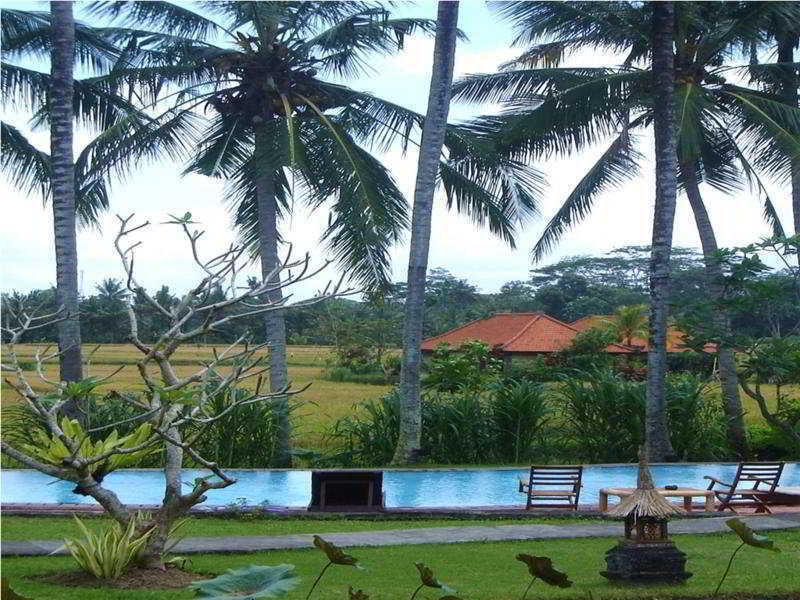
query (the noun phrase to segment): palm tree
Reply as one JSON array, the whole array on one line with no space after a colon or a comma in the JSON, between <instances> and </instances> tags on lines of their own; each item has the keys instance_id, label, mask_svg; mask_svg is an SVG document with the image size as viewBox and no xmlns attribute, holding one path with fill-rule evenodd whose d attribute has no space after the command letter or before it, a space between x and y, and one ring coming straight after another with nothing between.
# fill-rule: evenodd
<instances>
[{"instance_id":1,"label":"palm tree","mask_svg":"<svg viewBox=\"0 0 800 600\"><path fill-rule=\"evenodd\" d=\"M395 52L409 33L433 31L434 23L424 19L393 19L385 8L374 2L216 2L208 6L207 16L168 2L128 2L99 5L97 13L131 26L151 28L119 30L112 39L138 49L130 68L120 69L105 81L134 88L145 102L173 101L164 118L178 119L202 109L214 116L196 141L197 151L185 171L227 179L226 195L244 240L260 255L263 279L274 278L279 261L280 221L292 211L295 199L314 209L329 207L329 225L322 237L335 258L355 283L378 291L388 284L389 249L407 225L407 206L391 175L368 150L384 150L398 142L405 147L425 120L421 115L371 95L325 80L325 76L350 77L365 71L367 54ZM448 160L441 160L439 176L449 203L481 224L487 221L492 232L513 243L514 221L531 212L539 177L520 162L494 157L487 146L464 131L451 127L447 135ZM278 311L267 314L265 325L270 349L270 384L273 391L283 390L287 381L286 345L283 315ZM289 404L285 400L278 405L281 416L281 464L289 464ZM271 300L282 302L277 285Z\"/></svg>"},{"instance_id":2,"label":"palm tree","mask_svg":"<svg viewBox=\"0 0 800 600\"><path fill-rule=\"evenodd\" d=\"M649 25L654 4L564 2L560 3L504 3L502 11L520 27L520 40L534 45L509 66L517 69L493 75L469 77L455 86L457 96L473 100L507 100L513 105L506 115L481 119L475 128L501 138L511 156L524 157L556 152L568 154L611 136L611 143L600 159L579 182L547 226L532 252L535 260L542 258L569 228L588 215L598 194L637 175L641 155L634 146L634 133L653 124L656 97L651 88L652 72L635 66L649 58ZM759 37L755 24L769 12L796 13L797 6L748 3L733 7L727 3L680 3L676 5L676 94L679 101L678 127L679 180L692 206L706 261L710 293L718 295L719 268L713 258L718 246L698 186L702 182L727 192L749 182L763 193L765 215L777 233L781 231L777 214L759 176L759 171L775 174L786 172L786 157L800 148L800 142L789 133L800 121L800 112L783 104L778 96L727 83L725 75L749 73L751 66L732 67L724 64L735 46ZM747 446L732 349L719 345L720 366L731 445L746 457ZM622 67L594 69L557 67L566 53L586 45L625 53ZM759 151L766 143L779 150L766 155ZM775 72L780 67L761 65L761 72ZM555 41L536 43L542 35L550 35Z\"/></svg>"},{"instance_id":3,"label":"palm tree","mask_svg":"<svg viewBox=\"0 0 800 600\"><path fill-rule=\"evenodd\" d=\"M84 225L96 225L98 216L109 205L109 186L113 175L127 172L146 158L157 158L161 151L174 153L180 149L187 130L187 123L172 123L150 118L119 94L119 90L92 77L74 79L74 64L99 73L111 71L127 60L125 54L104 38L104 32L74 21L71 2L51 2L51 12L4 9L1 14L3 63L0 72L3 103L13 111L31 113L31 127L49 126L51 130L51 150L49 154L37 148L20 129L6 122L0 123L2 158L0 165L15 186L24 192L38 194L53 204L58 303L68 316L59 326L60 375L61 381L74 381L82 378L78 305L76 218ZM73 160L72 130L74 119L100 132ZM16 64L18 60L45 60L50 58L51 74ZM74 417L79 415L73 402L65 410ZM157 148L151 144L156 137L159 143Z\"/></svg>"},{"instance_id":4,"label":"palm tree","mask_svg":"<svg viewBox=\"0 0 800 600\"><path fill-rule=\"evenodd\" d=\"M612 325L618 340L631 347L633 338L643 338L649 334L648 310L648 306L644 304L621 306L617 309Z\"/></svg>"},{"instance_id":5,"label":"palm tree","mask_svg":"<svg viewBox=\"0 0 800 600\"><path fill-rule=\"evenodd\" d=\"M662 99L653 106L653 121L655 144L655 174L656 184L650 267L650 311L645 437L648 455L652 460L661 461L670 459L674 453L670 440L666 412L666 391L667 357L666 352L668 305L667 299L670 288L670 260L676 204L678 160L675 115L674 6L672 2L657 2L653 8L652 60L652 81L654 96Z\"/></svg>"},{"instance_id":6,"label":"palm tree","mask_svg":"<svg viewBox=\"0 0 800 600\"><path fill-rule=\"evenodd\" d=\"M403 361L401 373L402 405L399 436L393 462L398 465L417 461L420 446L421 434L420 375L425 286L431 231L432 209L439 163L447 125L457 34L458 2L440 1L438 5L437 25L427 111L420 147L414 195L405 310Z\"/></svg>"},{"instance_id":7,"label":"palm tree","mask_svg":"<svg viewBox=\"0 0 800 600\"><path fill-rule=\"evenodd\" d=\"M64 318L58 325L60 377L61 381L78 381L82 379L81 341L78 311L78 275L76 229L75 183L75 167L73 159L73 124L72 114L75 29L71 2L51 1L52 31L50 113L51 176L57 282L56 290L58 305L65 311ZM65 407L65 413L76 417L77 409L73 402Z\"/></svg>"}]
</instances>

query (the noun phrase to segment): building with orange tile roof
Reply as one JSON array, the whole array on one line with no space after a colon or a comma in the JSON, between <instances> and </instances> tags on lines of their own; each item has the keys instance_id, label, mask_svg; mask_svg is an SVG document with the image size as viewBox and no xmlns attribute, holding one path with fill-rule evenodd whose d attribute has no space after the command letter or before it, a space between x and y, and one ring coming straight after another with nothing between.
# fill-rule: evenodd
<instances>
[{"instance_id":1,"label":"building with orange tile roof","mask_svg":"<svg viewBox=\"0 0 800 600\"><path fill-rule=\"evenodd\" d=\"M456 347L467 341L478 340L487 343L493 352L509 357L514 356L529 356L553 353L565 349L580 330L571 325L540 312L535 313L497 313L491 316L474 321L423 341L421 348L424 353L431 353L438 344L445 342ZM611 344L605 350L610 353L621 354L629 354L636 351L620 344Z\"/></svg>"},{"instance_id":2,"label":"building with orange tile roof","mask_svg":"<svg viewBox=\"0 0 800 600\"><path fill-rule=\"evenodd\" d=\"M571 323L572 327L580 331L585 331L592 328L608 326L614 323L617 315L589 315ZM680 330L673 326L669 326L667 333L667 352L673 353L684 352L690 350L685 344L685 334ZM647 339L633 337L631 346L638 352L647 352L649 349L649 343ZM715 344L706 344L704 351L712 353L716 351Z\"/></svg>"}]
</instances>

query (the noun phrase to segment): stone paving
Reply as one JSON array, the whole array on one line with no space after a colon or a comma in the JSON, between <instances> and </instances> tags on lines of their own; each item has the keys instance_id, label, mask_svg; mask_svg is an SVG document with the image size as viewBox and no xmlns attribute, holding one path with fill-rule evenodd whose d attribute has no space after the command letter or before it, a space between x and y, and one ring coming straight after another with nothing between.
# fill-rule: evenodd
<instances>
[{"instance_id":1,"label":"stone paving","mask_svg":"<svg viewBox=\"0 0 800 600\"><path fill-rule=\"evenodd\" d=\"M406 545L493 541L512 541L561 538L614 537L621 536L622 523L578 523L561 525L523 524L507 524L492 526L469 526L387 530L382 531L342 533L325 533L324 538L344 547ZM273 536L199 537L184 539L174 547L173 552L180 555L198 553L240 553L305 548L312 548L312 534ZM38 556L52 554L66 554L66 550L59 550L62 542L53 540L3 541L1 555L6 556ZM730 516L674 520L670 524L670 532L674 534L695 534L728 531L724 523ZM767 530L800 528L800 513L786 514L770 516L740 516L742 520L756 530Z\"/></svg>"}]
</instances>

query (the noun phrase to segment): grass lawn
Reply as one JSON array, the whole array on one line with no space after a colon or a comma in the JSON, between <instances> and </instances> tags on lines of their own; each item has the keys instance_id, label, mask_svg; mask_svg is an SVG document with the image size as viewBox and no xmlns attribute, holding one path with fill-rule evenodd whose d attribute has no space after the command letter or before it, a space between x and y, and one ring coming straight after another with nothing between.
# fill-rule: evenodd
<instances>
[{"instance_id":1,"label":"grass lawn","mask_svg":"<svg viewBox=\"0 0 800 600\"><path fill-rule=\"evenodd\" d=\"M617 599L687 597L709 597L739 540L732 534L675 536L675 541L688 556L688 569L695 575L684 585L629 588L609 585L599 574L605 567L604 554L616 541L612 539L552 540L535 542L506 542L403 546L376 548L355 548L351 551L367 568L363 570L335 566L329 570L312 598L330 600L347 598L347 585L363 589L373 600L408 599L419 582L414 562L421 561L433 568L439 580L455 588L461 597L471 600L510 600L520 598L529 580L526 568L513 557L521 552L551 557L555 567L566 572L575 585L570 589L549 588L538 580L532 587L527 598ZM793 531L768 533L783 550L778 554L747 547L740 551L723 588L726 593L800 594L800 576L797 565L800 555L800 533ZM187 590L146 590L142 591L59 587L27 580L28 576L75 568L69 557L42 557L38 558L8 558L3 561L3 574L18 592L36 599L85 600L175 600L193 598ZM327 561L318 550L294 550L244 555L204 555L191 557L191 568L198 572L215 573L252 564L294 564L303 583L286 597L290 600L304 599L313 580ZM441 597L435 590L425 589L416 598L432 599Z\"/></svg>"},{"instance_id":2,"label":"grass lawn","mask_svg":"<svg viewBox=\"0 0 800 600\"><path fill-rule=\"evenodd\" d=\"M181 530L181 536L194 537L239 536L266 536L290 534L371 531L398 529L410 529L430 527L441 527L522 524L573 524L581 522L580 517L538 517L506 519L446 519L430 518L408 519L355 519L327 518L266 518L254 516L250 517L224 518L210 517L189 518ZM67 517L31 517L10 516L3 517L0 532L3 540L61 539L67 536L76 536L78 532L74 519ZM91 530L98 531L111 521L104 517L86 517L81 519ZM589 519L593 523L600 523L601 519Z\"/></svg>"}]
</instances>

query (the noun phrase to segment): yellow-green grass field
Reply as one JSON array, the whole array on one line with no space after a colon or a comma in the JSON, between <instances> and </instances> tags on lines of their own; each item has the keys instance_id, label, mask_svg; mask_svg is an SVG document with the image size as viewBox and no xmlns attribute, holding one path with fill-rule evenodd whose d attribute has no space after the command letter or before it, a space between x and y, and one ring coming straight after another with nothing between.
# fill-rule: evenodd
<instances>
[{"instance_id":1,"label":"yellow-green grass field","mask_svg":"<svg viewBox=\"0 0 800 600\"><path fill-rule=\"evenodd\" d=\"M333 354L330 346L288 346L289 375L294 388L300 388L310 383L310 387L295 398L297 406L293 414L295 427L295 446L306 448L319 448L325 445L325 433L336 420L344 416L353 414L361 402L379 397L389 390L388 386L329 381L323 378L325 366ZM141 389L143 385L135 364L140 355L133 346L124 344L106 344L100 346L91 356L88 375L103 377L111 374L121 366L125 367L101 386L100 391ZM174 363L179 375L186 375L198 368L201 362L211 359L214 346L197 344L184 347L174 354ZM44 385L32 368L36 352L44 352L46 345L29 344L17 346L18 359L28 368L25 372L34 388L44 389ZM747 421L753 423L763 420L756 403L741 391ZM2 383L2 406L9 406L19 401L19 396L6 382ZM46 377L57 378L57 365L52 361L45 369ZM774 408L774 386L766 386L762 389ZM97 346L87 344L83 352L87 355ZM800 392L800 386L792 386L796 392Z\"/></svg>"},{"instance_id":2,"label":"yellow-green grass field","mask_svg":"<svg viewBox=\"0 0 800 600\"><path fill-rule=\"evenodd\" d=\"M324 433L337 419L353 413L354 408L362 401L378 397L388 391L388 386L329 381L323 378L325 366L332 353L332 348L324 346L289 346L288 351L289 375L293 388L301 388L310 383L310 387L304 392L294 397L297 405L293 414L295 422L295 445L299 447L315 448L324 444ZM97 389L101 392L119 389L131 390L144 388L135 363L141 355L131 345L117 344L107 344L101 346L92 356L87 375L98 377L108 376L124 364L123 369ZM212 349L222 347L207 345L191 345L181 349L173 356L177 373L182 377L199 368L201 362L212 359ZM30 344L17 346L18 359L26 368L25 373L34 389L46 389L45 385L39 378L34 369L33 360L37 351L43 352L47 346ZM4 381L2 387L2 406L6 407L19 401L19 394ZM50 378L57 378L58 368L56 362L46 365L45 375ZM85 345L84 353L88 355L97 345Z\"/></svg>"}]
</instances>

